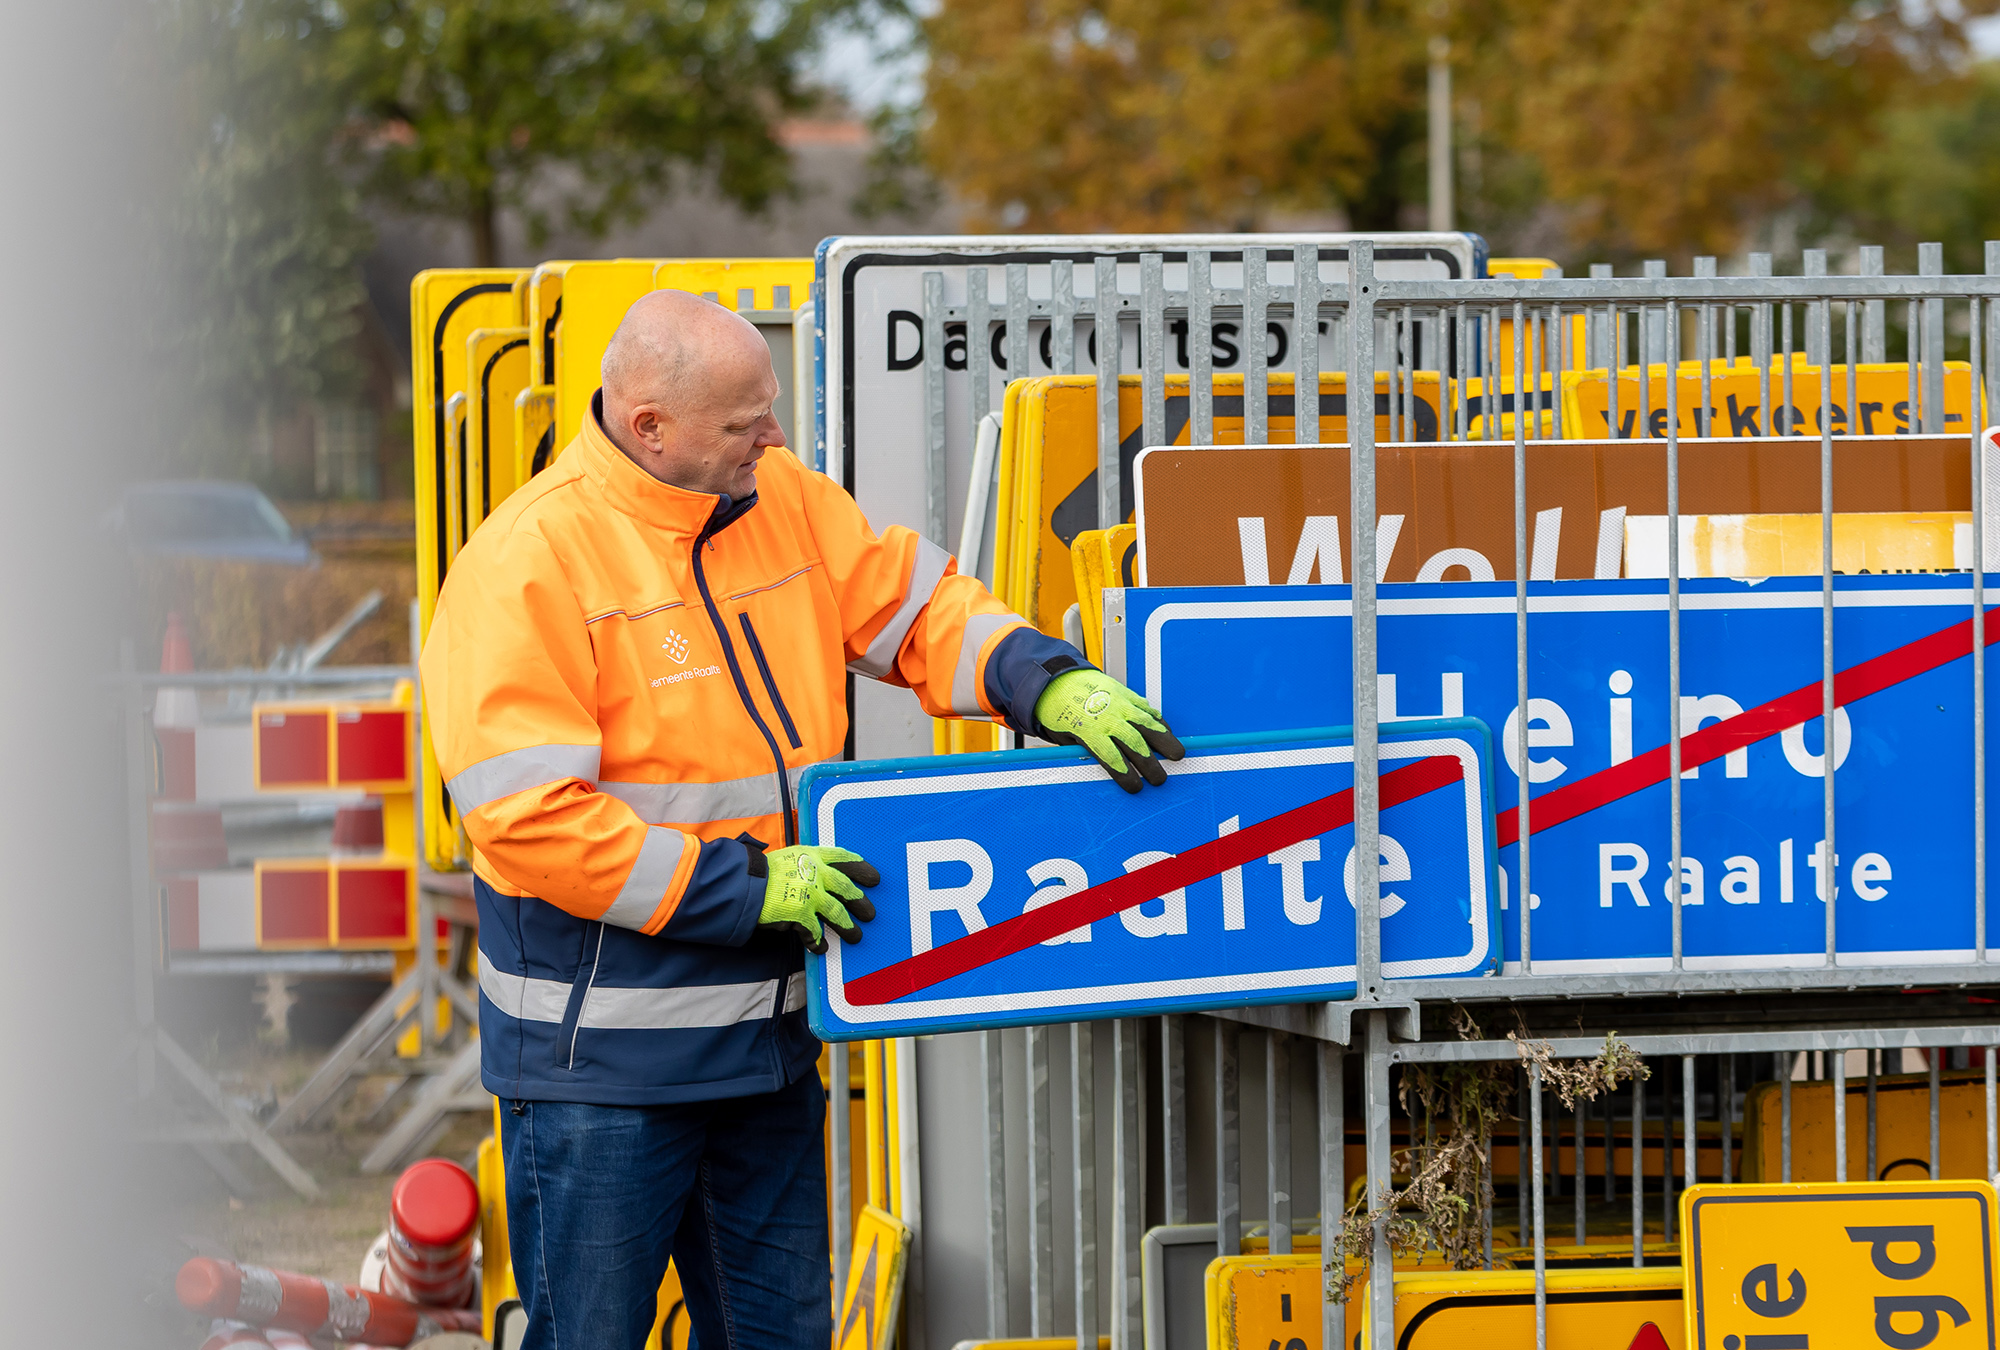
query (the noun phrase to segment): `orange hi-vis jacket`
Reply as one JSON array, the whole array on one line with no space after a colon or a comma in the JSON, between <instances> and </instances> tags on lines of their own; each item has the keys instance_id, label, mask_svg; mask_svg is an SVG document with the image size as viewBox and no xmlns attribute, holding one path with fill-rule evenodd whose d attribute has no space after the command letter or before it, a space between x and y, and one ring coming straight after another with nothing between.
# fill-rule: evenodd
<instances>
[{"instance_id":1,"label":"orange hi-vis jacket","mask_svg":"<svg viewBox=\"0 0 2000 1350\"><path fill-rule=\"evenodd\" d=\"M487 1087L501 1097L642 1104L771 1091L801 1074L818 1052L803 1016L803 953L796 937L755 928L766 883L750 874L750 849L796 843L794 788L804 766L841 756L847 732L846 672L910 687L930 715L995 717L1034 733L1033 704L1053 674L1084 663L1071 647L1035 632L929 541L900 526L876 537L849 494L781 449L760 460L756 493L741 501L683 490L651 478L606 438L594 412L566 452L484 521L451 565L420 661L427 728L473 851L481 913L482 1056Z\"/></svg>"}]
</instances>

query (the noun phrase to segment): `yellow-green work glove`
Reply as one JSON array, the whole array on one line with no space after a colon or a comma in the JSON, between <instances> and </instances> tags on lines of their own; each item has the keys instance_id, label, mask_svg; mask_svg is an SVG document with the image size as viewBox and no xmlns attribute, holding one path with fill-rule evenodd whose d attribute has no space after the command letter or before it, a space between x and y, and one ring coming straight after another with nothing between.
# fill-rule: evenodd
<instances>
[{"instance_id":1,"label":"yellow-green work glove","mask_svg":"<svg viewBox=\"0 0 2000 1350\"><path fill-rule=\"evenodd\" d=\"M795 930L813 953L824 953L827 946L822 924L850 944L861 940L858 923L874 919L876 910L859 888L880 884L880 872L856 854L839 848L795 845L766 853L753 847L749 851L749 874L766 879L766 889L759 920L759 927Z\"/></svg>"},{"instance_id":2,"label":"yellow-green work glove","mask_svg":"<svg viewBox=\"0 0 2000 1350\"><path fill-rule=\"evenodd\" d=\"M1078 668L1062 672L1049 683L1037 701L1034 714L1043 727L1044 737L1057 743L1082 745L1099 761L1113 779L1128 792L1137 793L1143 781L1157 787L1165 784L1167 776L1158 759L1181 760L1185 751L1151 705L1131 690L1096 669Z\"/></svg>"}]
</instances>

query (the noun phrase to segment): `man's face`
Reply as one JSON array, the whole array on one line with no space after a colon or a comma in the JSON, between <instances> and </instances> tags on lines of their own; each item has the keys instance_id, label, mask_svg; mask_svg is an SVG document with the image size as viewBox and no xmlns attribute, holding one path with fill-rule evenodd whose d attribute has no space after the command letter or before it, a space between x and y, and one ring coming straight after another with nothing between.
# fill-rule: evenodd
<instances>
[{"instance_id":1,"label":"man's face","mask_svg":"<svg viewBox=\"0 0 2000 1350\"><path fill-rule=\"evenodd\" d=\"M768 449L785 447L786 441L772 408L781 390L763 342L746 343L727 360L712 363L710 379L686 390L674 408L649 403L632 409L631 426L637 438L657 453L643 466L661 480L690 491L744 497L756 489L756 465Z\"/></svg>"}]
</instances>

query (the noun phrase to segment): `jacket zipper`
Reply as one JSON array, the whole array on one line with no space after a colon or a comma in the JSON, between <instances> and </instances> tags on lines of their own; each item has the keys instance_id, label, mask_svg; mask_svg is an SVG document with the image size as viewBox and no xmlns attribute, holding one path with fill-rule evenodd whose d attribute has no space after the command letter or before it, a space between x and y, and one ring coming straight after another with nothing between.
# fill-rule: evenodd
<instances>
[{"instance_id":1,"label":"jacket zipper","mask_svg":"<svg viewBox=\"0 0 2000 1350\"><path fill-rule=\"evenodd\" d=\"M785 705L747 611L739 614L739 620L749 645L753 657L792 748L797 749L802 748L802 742Z\"/></svg>"},{"instance_id":2,"label":"jacket zipper","mask_svg":"<svg viewBox=\"0 0 2000 1350\"><path fill-rule=\"evenodd\" d=\"M782 751L764 719L756 707L725 625L709 588L702 563L702 549L718 528L712 518L699 535L694 545L692 561L697 586L714 629L722 645L723 653L743 705L767 744L775 763L785 846L796 844L796 829L787 773Z\"/></svg>"}]
</instances>

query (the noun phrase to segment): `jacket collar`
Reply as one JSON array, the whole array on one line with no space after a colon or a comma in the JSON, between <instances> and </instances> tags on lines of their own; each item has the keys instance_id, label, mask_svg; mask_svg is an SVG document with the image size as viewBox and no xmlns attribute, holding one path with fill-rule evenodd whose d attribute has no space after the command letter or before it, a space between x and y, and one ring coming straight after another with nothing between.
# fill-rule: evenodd
<instances>
[{"instance_id":1,"label":"jacket collar","mask_svg":"<svg viewBox=\"0 0 2000 1350\"><path fill-rule=\"evenodd\" d=\"M592 395L589 412L569 453L580 458L580 469L619 509L671 535L693 542L706 530L718 531L750 510L758 501L755 491L743 499L686 490L661 481L646 473L609 439L601 426L602 390Z\"/></svg>"}]
</instances>

